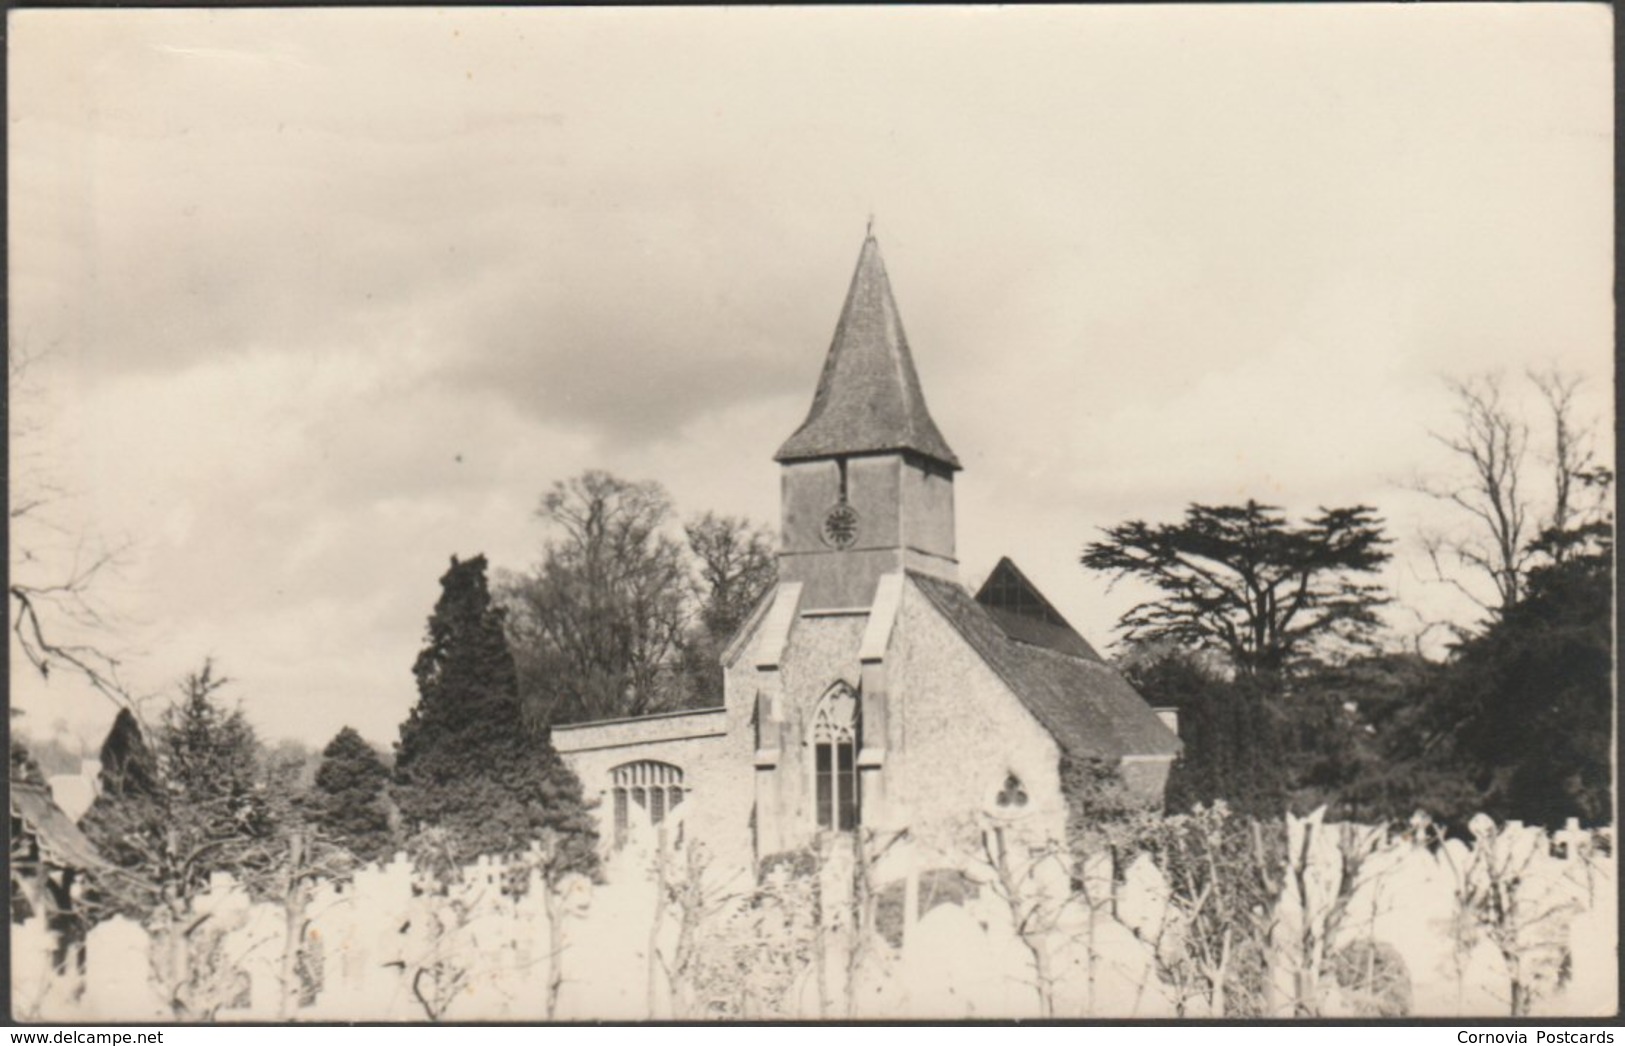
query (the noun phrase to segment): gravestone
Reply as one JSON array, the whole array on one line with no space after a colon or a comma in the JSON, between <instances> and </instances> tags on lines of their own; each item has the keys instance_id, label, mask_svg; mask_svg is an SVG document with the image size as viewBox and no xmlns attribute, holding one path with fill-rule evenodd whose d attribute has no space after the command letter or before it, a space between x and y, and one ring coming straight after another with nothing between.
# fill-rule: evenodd
<instances>
[{"instance_id":1,"label":"gravestone","mask_svg":"<svg viewBox=\"0 0 1625 1046\"><path fill-rule=\"evenodd\" d=\"M84 1019L128 1021L169 1018L170 1010L151 980L149 953L151 938L138 923L121 915L98 924L88 932L86 944L86 990L83 999Z\"/></svg>"}]
</instances>

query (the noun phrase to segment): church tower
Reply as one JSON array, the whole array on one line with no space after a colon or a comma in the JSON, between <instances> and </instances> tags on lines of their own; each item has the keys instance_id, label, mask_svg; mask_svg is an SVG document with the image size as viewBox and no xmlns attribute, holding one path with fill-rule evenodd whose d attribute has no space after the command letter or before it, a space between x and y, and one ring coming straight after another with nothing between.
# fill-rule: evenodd
<instances>
[{"instance_id":1,"label":"church tower","mask_svg":"<svg viewBox=\"0 0 1625 1046\"><path fill-rule=\"evenodd\" d=\"M952 475L961 467L928 412L876 239L870 234L865 239L808 416L774 456L782 467L780 581L802 584L801 610L868 609L880 577L907 569L957 581Z\"/></svg>"},{"instance_id":2,"label":"church tower","mask_svg":"<svg viewBox=\"0 0 1625 1046\"><path fill-rule=\"evenodd\" d=\"M778 580L721 652L724 688L720 706L552 728L553 744L600 803L601 837L619 847L701 838L727 869L863 830L918 830L921 838L947 838L987 818L1033 838L1065 839L1069 822L1065 767L1090 759L1119 765L1125 785L1157 804L1181 742L1132 687L1105 662L1012 562L1004 559L975 596L957 580L953 478L961 464L930 417L877 242L865 238L806 419L780 448L782 533ZM903 874L876 870L881 883Z\"/></svg>"}]
</instances>

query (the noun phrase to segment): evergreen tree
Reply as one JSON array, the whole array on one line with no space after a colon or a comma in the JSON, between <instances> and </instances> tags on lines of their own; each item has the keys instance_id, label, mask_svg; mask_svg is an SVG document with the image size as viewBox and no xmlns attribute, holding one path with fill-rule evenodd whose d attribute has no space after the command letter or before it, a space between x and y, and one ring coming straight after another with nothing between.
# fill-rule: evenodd
<instances>
[{"instance_id":1,"label":"evergreen tree","mask_svg":"<svg viewBox=\"0 0 1625 1046\"><path fill-rule=\"evenodd\" d=\"M239 708L223 708L214 695L230 680L214 677L212 664L206 662L201 672L187 679L184 701L166 710L162 720L161 741L167 783L175 804L189 809L206 835L217 838L237 837L260 838L270 831L270 804L261 786L261 751L256 735Z\"/></svg>"},{"instance_id":2,"label":"evergreen tree","mask_svg":"<svg viewBox=\"0 0 1625 1046\"><path fill-rule=\"evenodd\" d=\"M1600 522L1545 534L1540 547L1548 562L1529 571L1521 595L1485 631L1463 643L1445 669L1438 687L1419 695L1410 730L1396 735L1393 754L1400 768L1446 768L1456 781L1454 809L1428 809L1443 820L1458 822L1476 811L1555 828L1571 815L1593 825L1610 820L1613 688L1613 547L1611 523Z\"/></svg>"},{"instance_id":3,"label":"evergreen tree","mask_svg":"<svg viewBox=\"0 0 1625 1046\"><path fill-rule=\"evenodd\" d=\"M1175 643L1184 649L1220 652L1239 675L1279 676L1324 652L1368 645L1380 622L1376 611L1388 601L1380 586L1362 581L1390 559L1381 520L1369 506L1328 509L1296 526L1277 508L1249 501L1244 505L1190 505L1181 523L1151 525L1137 519L1105 529L1105 539L1088 545L1080 561L1087 568L1148 583L1161 593L1123 614L1118 627L1128 641Z\"/></svg>"},{"instance_id":4,"label":"evergreen tree","mask_svg":"<svg viewBox=\"0 0 1625 1046\"><path fill-rule=\"evenodd\" d=\"M541 733L525 729L518 696L515 666L504 636L502 611L491 603L484 555L463 562L454 558L441 580L442 592L428 623L426 643L414 666L420 698L402 725L395 768L395 796L410 831L434 828L445 832L456 859L466 862L482 854L515 854L546 835L559 840L558 858L549 872L596 870L596 831L582 797L581 785Z\"/></svg>"},{"instance_id":5,"label":"evergreen tree","mask_svg":"<svg viewBox=\"0 0 1625 1046\"><path fill-rule=\"evenodd\" d=\"M1287 773L1290 806L1301 814L1326 803L1332 820L1361 822L1404 821L1420 808L1437 816L1454 809L1463 795L1449 767L1425 763L1404 769L1389 755L1397 741L1414 729L1414 710L1425 695L1437 690L1446 668L1415 653L1384 653L1333 665L1318 665L1296 678L1281 702L1283 741L1281 757Z\"/></svg>"},{"instance_id":6,"label":"evergreen tree","mask_svg":"<svg viewBox=\"0 0 1625 1046\"><path fill-rule=\"evenodd\" d=\"M135 718L118 717L103 748L104 758L115 769L111 777L104 766L104 789L81 820L81 828L111 863L129 873L100 882L107 905L140 917L162 902L178 912L215 871L228 871L252 886L275 858L277 821L273 797L262 787L260 749L253 731L239 710L220 707L216 694L226 683L207 661L200 672L190 674L182 685L182 701L166 710L158 726L156 753L149 752Z\"/></svg>"},{"instance_id":7,"label":"evergreen tree","mask_svg":"<svg viewBox=\"0 0 1625 1046\"><path fill-rule=\"evenodd\" d=\"M369 863L389 857L395 850L395 838L385 804L385 791L390 774L375 750L353 729L347 726L342 729L324 749L310 803L312 821L333 841L345 848L362 861Z\"/></svg>"},{"instance_id":8,"label":"evergreen tree","mask_svg":"<svg viewBox=\"0 0 1625 1046\"><path fill-rule=\"evenodd\" d=\"M147 743L137 719L128 708L121 708L100 750L99 794L119 796L132 795L155 795L159 787L156 757Z\"/></svg>"}]
</instances>

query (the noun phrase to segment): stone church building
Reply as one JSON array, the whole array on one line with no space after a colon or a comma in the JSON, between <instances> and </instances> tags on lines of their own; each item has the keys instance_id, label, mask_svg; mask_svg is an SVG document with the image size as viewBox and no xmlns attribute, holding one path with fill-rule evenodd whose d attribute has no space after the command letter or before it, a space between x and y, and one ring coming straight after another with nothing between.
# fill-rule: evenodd
<instances>
[{"instance_id":1,"label":"stone church building","mask_svg":"<svg viewBox=\"0 0 1625 1046\"><path fill-rule=\"evenodd\" d=\"M595 798L606 846L620 847L637 838L698 839L718 855L755 860L806 845L823 832L909 828L916 834L986 817L1012 817L1058 839L1066 827L1065 765L1104 759L1149 803L1158 803L1180 742L1170 725L1078 634L1008 558L1001 561L975 594L960 584L955 544L954 481L962 466L928 411L877 242L865 240L807 418L775 454L782 471L779 579L724 651L725 694L719 708L554 727L552 741Z\"/></svg>"}]
</instances>

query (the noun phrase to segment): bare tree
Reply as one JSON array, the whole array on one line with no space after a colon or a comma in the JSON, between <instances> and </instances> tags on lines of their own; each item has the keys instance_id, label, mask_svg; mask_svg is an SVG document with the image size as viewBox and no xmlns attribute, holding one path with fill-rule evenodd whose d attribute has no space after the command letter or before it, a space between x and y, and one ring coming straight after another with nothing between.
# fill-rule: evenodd
<instances>
[{"instance_id":1,"label":"bare tree","mask_svg":"<svg viewBox=\"0 0 1625 1046\"><path fill-rule=\"evenodd\" d=\"M1454 478L1418 481L1417 489L1466 513L1473 525L1464 533L1427 532L1422 537L1437 578L1451 585L1484 611L1497 615L1524 597L1529 570L1541 563L1544 550L1551 546L1560 557L1563 544L1542 543L1542 536L1570 529L1600 507L1600 495L1612 480L1612 473L1597 463L1590 428L1576 417L1575 393L1582 383L1581 377L1552 370L1527 374L1544 402L1551 431L1551 451L1543 460L1550 469L1551 500L1547 504L1530 476L1531 439L1529 425L1507 398L1501 377L1491 373L1448 382L1456 401L1457 426L1451 433L1432 433L1434 439L1454 454L1460 466ZM1486 578L1494 589L1493 597L1485 599L1463 576Z\"/></svg>"},{"instance_id":2,"label":"bare tree","mask_svg":"<svg viewBox=\"0 0 1625 1046\"><path fill-rule=\"evenodd\" d=\"M1433 433L1433 438L1465 463L1464 475L1453 483L1421 483L1423 492L1457 506L1478 521L1475 534L1450 539L1440 534L1423 535L1435 572L1483 609L1494 610L1514 604L1519 596L1529 553L1526 547L1532 525L1528 502L1520 490L1529 430L1503 401L1501 380L1496 374L1449 382L1457 401L1458 431L1454 434ZM1496 589L1495 603L1487 603L1445 569L1444 561L1451 558L1470 571L1487 575Z\"/></svg>"},{"instance_id":3,"label":"bare tree","mask_svg":"<svg viewBox=\"0 0 1625 1046\"><path fill-rule=\"evenodd\" d=\"M859 987L877 958L883 958L886 953L877 946L883 941L879 929L879 905L881 889L876 873L889 853L908 839L908 829L892 830L860 828L852 836L853 866L849 912L846 920L846 966L843 981L845 1000L845 1020L858 1018Z\"/></svg>"},{"instance_id":4,"label":"bare tree","mask_svg":"<svg viewBox=\"0 0 1625 1046\"><path fill-rule=\"evenodd\" d=\"M770 857L754 875L725 877L700 875L717 867L696 855L685 873L677 874L668 865L668 894L680 911L679 939L668 967L676 1001L686 1018L725 1019L785 1019L800 1016L798 995L820 964L815 954L827 939L822 931L821 856L814 847Z\"/></svg>"},{"instance_id":5,"label":"bare tree","mask_svg":"<svg viewBox=\"0 0 1625 1046\"><path fill-rule=\"evenodd\" d=\"M1221 802L1185 814L1149 820L1144 845L1152 854L1168 885L1181 953L1170 964L1158 956L1168 980L1175 985L1181 1014L1196 1000L1207 1015L1227 1017L1259 1017L1275 1010L1267 962L1269 941L1275 931L1276 899L1281 896L1286 844L1282 823L1235 815Z\"/></svg>"},{"instance_id":6,"label":"bare tree","mask_svg":"<svg viewBox=\"0 0 1625 1046\"><path fill-rule=\"evenodd\" d=\"M720 641L725 643L776 578L776 568L772 539L764 527L742 517L722 516L707 512L685 524L684 531L690 549L696 558L701 578L703 600L700 613L702 625Z\"/></svg>"},{"instance_id":7,"label":"bare tree","mask_svg":"<svg viewBox=\"0 0 1625 1046\"><path fill-rule=\"evenodd\" d=\"M682 655L690 705L698 707L720 704L723 685L721 652L777 577L773 541L765 528L747 519L707 512L685 524L684 531L699 572L698 605L695 624L686 638Z\"/></svg>"},{"instance_id":8,"label":"bare tree","mask_svg":"<svg viewBox=\"0 0 1625 1046\"><path fill-rule=\"evenodd\" d=\"M690 840L677 851L679 858L663 846L657 849L652 870L656 891L656 905L649 936L650 974L648 989L648 1010L651 1020L656 1016L657 991L656 972L662 974L670 990L671 1016L675 1019L696 1019L708 1016L702 1005L702 979L706 964L706 936L754 891L741 873L725 874L701 842ZM666 918L676 917L676 937L668 950L659 946Z\"/></svg>"},{"instance_id":9,"label":"bare tree","mask_svg":"<svg viewBox=\"0 0 1625 1046\"><path fill-rule=\"evenodd\" d=\"M10 469L8 521L12 538L9 583L10 627L22 658L46 681L58 670L77 674L121 708L133 707L134 701L119 674L120 662L104 641L114 625L111 614L96 596L97 588L127 557L128 545L102 542L59 520L57 510L69 493L53 473L43 442L44 424L36 408L44 395L36 374L42 357L16 345L8 360Z\"/></svg>"},{"instance_id":10,"label":"bare tree","mask_svg":"<svg viewBox=\"0 0 1625 1046\"><path fill-rule=\"evenodd\" d=\"M284 934L279 973L278 1019L287 1020L311 988L307 983L312 958L317 954L312 948L310 902L317 883L345 876L352 868L353 858L310 826L298 825L286 833L283 849L272 872L276 889L274 895L284 912Z\"/></svg>"},{"instance_id":11,"label":"bare tree","mask_svg":"<svg viewBox=\"0 0 1625 1046\"><path fill-rule=\"evenodd\" d=\"M484 876L467 876L458 844L452 833L438 826L422 829L407 844L413 867L412 897L401 932L407 936L398 966L408 988L429 1022L443 1019L476 974L479 949L470 932L479 909L490 902L497 887ZM553 999L548 996L548 1012L551 1017Z\"/></svg>"},{"instance_id":12,"label":"bare tree","mask_svg":"<svg viewBox=\"0 0 1625 1046\"><path fill-rule=\"evenodd\" d=\"M1326 809L1323 805L1304 819L1286 814L1288 846L1280 880L1283 888L1275 902L1269 955L1272 966L1278 966L1289 995L1294 1017L1322 1017L1323 1001L1336 981L1330 970L1336 956L1331 950L1346 917L1367 860L1384 841L1385 828L1367 829L1352 825L1329 826L1324 823Z\"/></svg>"},{"instance_id":13,"label":"bare tree","mask_svg":"<svg viewBox=\"0 0 1625 1046\"><path fill-rule=\"evenodd\" d=\"M1507 980L1507 1000L1510 1017L1528 1017L1535 1002L1564 979L1563 968L1567 960L1568 924L1580 909L1576 899L1564 891L1550 889L1551 874L1542 874L1539 865L1551 860L1549 837L1540 829L1510 823L1498 828L1490 817L1480 813L1468 825L1475 839L1464 863L1458 862L1463 850L1438 849L1455 882L1455 909L1452 928L1458 979L1479 939L1487 939L1501 955ZM1435 828L1435 838L1443 837Z\"/></svg>"},{"instance_id":14,"label":"bare tree","mask_svg":"<svg viewBox=\"0 0 1625 1046\"><path fill-rule=\"evenodd\" d=\"M553 531L541 561L529 575L507 578L502 596L508 611L509 640L514 649L526 705L548 723L640 715L665 709L673 697L672 668L687 624L692 588L681 545L663 531L672 516L668 497L657 483L632 483L596 469L554 486L543 498L537 514Z\"/></svg>"},{"instance_id":15,"label":"bare tree","mask_svg":"<svg viewBox=\"0 0 1625 1046\"><path fill-rule=\"evenodd\" d=\"M984 872L991 872L989 885L996 897L1004 903L1009 913L1011 930L1028 953L1040 1016L1047 1019L1055 1017L1057 978L1053 958L1054 936L1061 910L1067 899L1051 896L1043 887L1043 864L1060 856L1059 849L1047 843L1034 847L1000 824L987 826L980 834L980 859Z\"/></svg>"},{"instance_id":16,"label":"bare tree","mask_svg":"<svg viewBox=\"0 0 1625 1046\"><path fill-rule=\"evenodd\" d=\"M1598 463L1594 443L1594 426L1577 419L1574 397L1583 380L1577 375L1566 374L1553 368L1543 372L1529 372L1528 376L1538 389L1546 405L1552 430L1552 450L1547 462L1552 469L1553 498L1551 511L1544 524L1547 531L1567 531L1593 517L1603 509L1606 492L1612 481L1612 471ZM1562 559L1567 547L1560 543L1552 550L1554 558Z\"/></svg>"}]
</instances>

